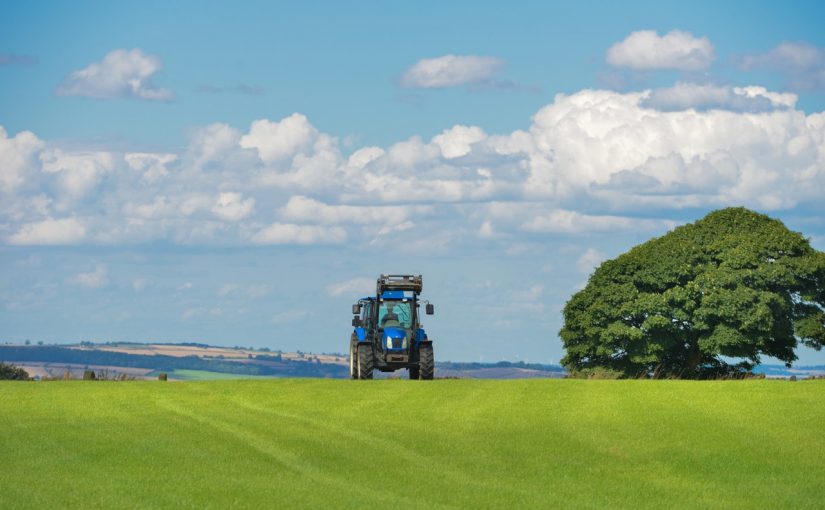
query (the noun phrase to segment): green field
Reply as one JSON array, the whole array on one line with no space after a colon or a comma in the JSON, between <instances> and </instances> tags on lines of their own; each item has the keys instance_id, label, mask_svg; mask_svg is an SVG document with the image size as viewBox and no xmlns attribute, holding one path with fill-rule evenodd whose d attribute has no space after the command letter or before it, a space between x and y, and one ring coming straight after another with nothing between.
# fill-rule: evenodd
<instances>
[{"instance_id":1,"label":"green field","mask_svg":"<svg viewBox=\"0 0 825 510\"><path fill-rule=\"evenodd\" d=\"M0 508L350 508L360 507L527 508L569 507L600 508L822 508L825 495L825 381L737 381L731 382L534 380L353 381L281 379L166 383L158 382L0 382Z\"/></svg>"}]
</instances>

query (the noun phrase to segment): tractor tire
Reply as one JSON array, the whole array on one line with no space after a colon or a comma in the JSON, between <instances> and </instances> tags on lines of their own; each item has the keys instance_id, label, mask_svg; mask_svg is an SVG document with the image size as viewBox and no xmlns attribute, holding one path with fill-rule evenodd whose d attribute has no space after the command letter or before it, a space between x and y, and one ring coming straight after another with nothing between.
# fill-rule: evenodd
<instances>
[{"instance_id":1,"label":"tractor tire","mask_svg":"<svg viewBox=\"0 0 825 510\"><path fill-rule=\"evenodd\" d=\"M409 379L412 380L418 380L420 376L420 369L417 367L411 367L408 369L409 373Z\"/></svg>"},{"instance_id":2,"label":"tractor tire","mask_svg":"<svg viewBox=\"0 0 825 510\"><path fill-rule=\"evenodd\" d=\"M373 353L373 347L370 345L357 345L357 373L358 379L373 379L374 360Z\"/></svg>"},{"instance_id":3,"label":"tractor tire","mask_svg":"<svg viewBox=\"0 0 825 510\"><path fill-rule=\"evenodd\" d=\"M425 344L419 347L419 380L432 380L434 376L434 355L432 345Z\"/></svg>"},{"instance_id":4,"label":"tractor tire","mask_svg":"<svg viewBox=\"0 0 825 510\"><path fill-rule=\"evenodd\" d=\"M358 379L358 374L356 369L357 365L356 345L351 343L349 357L349 363L350 377L353 379Z\"/></svg>"}]
</instances>

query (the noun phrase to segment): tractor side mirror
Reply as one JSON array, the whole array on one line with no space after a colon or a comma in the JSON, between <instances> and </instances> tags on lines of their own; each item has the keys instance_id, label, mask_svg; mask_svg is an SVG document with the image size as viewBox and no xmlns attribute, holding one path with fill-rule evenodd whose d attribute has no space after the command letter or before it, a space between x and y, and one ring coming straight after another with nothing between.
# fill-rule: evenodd
<instances>
[{"instance_id":1,"label":"tractor side mirror","mask_svg":"<svg viewBox=\"0 0 825 510\"><path fill-rule=\"evenodd\" d=\"M360 303L358 304L353 304L352 307L352 311L353 315L360 315L361 311L361 307Z\"/></svg>"},{"instance_id":2,"label":"tractor side mirror","mask_svg":"<svg viewBox=\"0 0 825 510\"><path fill-rule=\"evenodd\" d=\"M362 325L360 317L356 316L354 316L352 320L352 326L355 327L359 327Z\"/></svg>"},{"instance_id":3,"label":"tractor side mirror","mask_svg":"<svg viewBox=\"0 0 825 510\"><path fill-rule=\"evenodd\" d=\"M426 305L426 314L429 315L433 315L434 313L434 305L429 303L427 304Z\"/></svg>"}]
</instances>

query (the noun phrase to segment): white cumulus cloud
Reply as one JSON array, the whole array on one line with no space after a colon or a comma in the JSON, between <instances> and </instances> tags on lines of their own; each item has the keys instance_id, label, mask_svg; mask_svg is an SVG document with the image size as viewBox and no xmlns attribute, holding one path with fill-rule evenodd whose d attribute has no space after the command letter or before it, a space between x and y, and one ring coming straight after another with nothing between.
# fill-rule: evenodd
<instances>
[{"instance_id":1,"label":"white cumulus cloud","mask_svg":"<svg viewBox=\"0 0 825 510\"><path fill-rule=\"evenodd\" d=\"M162 67L159 57L145 54L142 50L136 48L131 50L121 49L114 50L105 55L102 61L93 63L82 69L76 70L69 74L57 90L58 95L67 96L81 96L100 99L108 99L122 97L152 100L170 100L174 95L169 91L153 85L152 78Z\"/></svg>"},{"instance_id":2,"label":"white cumulus cloud","mask_svg":"<svg viewBox=\"0 0 825 510\"><path fill-rule=\"evenodd\" d=\"M724 109L745 112L756 112L765 111L777 108L788 108L794 106L798 98L795 94L787 93L772 93L761 87L734 87L709 84L678 83L671 87L654 89L646 100L641 104L660 110L672 111L693 108L702 110L713 109Z\"/></svg>"},{"instance_id":3,"label":"white cumulus cloud","mask_svg":"<svg viewBox=\"0 0 825 510\"><path fill-rule=\"evenodd\" d=\"M249 133L240 138L240 147L257 149L261 159L266 162L277 161L292 155L312 142L318 133L304 114L295 113L277 122L273 122L266 119L257 120L252 123Z\"/></svg>"},{"instance_id":4,"label":"white cumulus cloud","mask_svg":"<svg viewBox=\"0 0 825 510\"><path fill-rule=\"evenodd\" d=\"M745 55L739 59L740 67L747 71L765 68L778 72L785 75L788 86L797 90L825 90L825 48L817 47L806 43L784 42L766 53Z\"/></svg>"},{"instance_id":5,"label":"white cumulus cloud","mask_svg":"<svg viewBox=\"0 0 825 510\"><path fill-rule=\"evenodd\" d=\"M303 225L275 222L254 234L251 239L253 243L263 245L296 244L339 244L344 242L347 237L346 231L340 227L329 227L314 225Z\"/></svg>"},{"instance_id":6,"label":"white cumulus cloud","mask_svg":"<svg viewBox=\"0 0 825 510\"><path fill-rule=\"evenodd\" d=\"M194 132L187 150L187 158L196 167L202 167L210 163L221 162L231 158L234 152L238 150L241 137L240 131L226 124L220 123L214 123L198 128Z\"/></svg>"},{"instance_id":7,"label":"white cumulus cloud","mask_svg":"<svg viewBox=\"0 0 825 510\"><path fill-rule=\"evenodd\" d=\"M697 37L686 31L674 30L661 37L656 31L649 30L633 31L623 40L615 44L607 51L606 60L611 66L641 70L672 69L684 71L695 71L707 68L714 61L715 53L713 45L706 37Z\"/></svg>"},{"instance_id":8,"label":"white cumulus cloud","mask_svg":"<svg viewBox=\"0 0 825 510\"><path fill-rule=\"evenodd\" d=\"M448 159L451 159L467 155L471 152L472 145L486 139L487 135L482 129L474 126L470 126L456 125L433 138L433 143L439 147L443 156Z\"/></svg>"},{"instance_id":9,"label":"white cumulus cloud","mask_svg":"<svg viewBox=\"0 0 825 510\"><path fill-rule=\"evenodd\" d=\"M825 185L825 112L808 114L796 107L796 94L772 92L762 87L728 87L682 83L669 88L626 93L591 89L556 97L516 131L489 135L476 126L455 125L427 141L418 135L383 147L349 148L332 135L318 131L303 115L254 122L246 133L220 122L194 130L190 144L176 153L124 153L117 150L90 150L43 141L32 135L0 138L0 160L8 161L0 203L0 238L11 244L111 244L165 241L180 244L336 244L350 239L362 246L384 242L383 236L415 238L420 232L451 246L462 242L519 244L542 235L574 235L580 232L660 232L672 226L668 211L741 205L764 210L789 209L801 204L817 208ZM281 140L280 131L299 135ZM647 217L652 207L658 211L656 220Z\"/></svg>"},{"instance_id":10,"label":"white cumulus cloud","mask_svg":"<svg viewBox=\"0 0 825 510\"><path fill-rule=\"evenodd\" d=\"M400 83L403 87L414 88L444 88L487 81L504 67L505 61L499 58L487 56L465 56L448 54L440 57L425 59L419 61L404 72L400 79Z\"/></svg>"},{"instance_id":11,"label":"white cumulus cloud","mask_svg":"<svg viewBox=\"0 0 825 510\"><path fill-rule=\"evenodd\" d=\"M536 197L571 198L583 191L616 207L656 205L666 207L716 206L734 203L769 209L788 207L815 197L813 190L825 186L824 114L809 115L791 108L756 113L709 110L658 111L643 106L651 91L624 94L608 91L586 90L569 96L559 96L535 115L531 132L533 143L527 193Z\"/></svg>"},{"instance_id":12,"label":"white cumulus cloud","mask_svg":"<svg viewBox=\"0 0 825 510\"><path fill-rule=\"evenodd\" d=\"M44 172L51 173L58 175L61 186L68 195L75 197L83 196L100 183L104 176L112 171L115 165L115 159L112 153L106 152L89 152L85 151L67 152L56 148L46 150L41 154L42 168Z\"/></svg>"},{"instance_id":13,"label":"white cumulus cloud","mask_svg":"<svg viewBox=\"0 0 825 510\"><path fill-rule=\"evenodd\" d=\"M363 295L367 295L375 291L376 284L376 280L372 278L359 277L344 281L331 284L326 287L326 291L329 296L354 295L360 296Z\"/></svg>"},{"instance_id":14,"label":"white cumulus cloud","mask_svg":"<svg viewBox=\"0 0 825 510\"><path fill-rule=\"evenodd\" d=\"M561 233L608 232L622 230L633 231L654 230L663 227L662 222L654 220L608 215L595 215L583 214L575 211L556 209L543 214L540 213L522 224L522 229L532 232Z\"/></svg>"},{"instance_id":15,"label":"white cumulus cloud","mask_svg":"<svg viewBox=\"0 0 825 510\"><path fill-rule=\"evenodd\" d=\"M483 238L491 238L495 236L495 231L493 226L490 221L484 221L481 225L478 230L478 235Z\"/></svg>"},{"instance_id":16,"label":"white cumulus cloud","mask_svg":"<svg viewBox=\"0 0 825 510\"><path fill-rule=\"evenodd\" d=\"M8 238L8 243L14 245L61 245L74 244L82 240L86 234L86 229L82 223L75 218L66 218L56 219L48 218L41 221L24 224L19 228L19 230Z\"/></svg>"},{"instance_id":17,"label":"white cumulus cloud","mask_svg":"<svg viewBox=\"0 0 825 510\"><path fill-rule=\"evenodd\" d=\"M103 264L97 264L94 270L89 272L80 273L74 276L71 281L78 285L89 288L99 288L104 286L109 283L108 276L108 268Z\"/></svg>"},{"instance_id":18,"label":"white cumulus cloud","mask_svg":"<svg viewBox=\"0 0 825 510\"><path fill-rule=\"evenodd\" d=\"M352 223L359 224L386 224L393 225L405 223L408 218L416 214L427 214L430 209L426 206L370 206L330 205L305 196L295 196L290 198L281 209L281 217L287 220L299 222L314 222L327 225L332 224Z\"/></svg>"},{"instance_id":19,"label":"white cumulus cloud","mask_svg":"<svg viewBox=\"0 0 825 510\"><path fill-rule=\"evenodd\" d=\"M23 131L10 138L4 128L0 125L0 192L12 193L25 182L27 175L34 173L37 168L35 155L46 145L30 131Z\"/></svg>"},{"instance_id":20,"label":"white cumulus cloud","mask_svg":"<svg viewBox=\"0 0 825 510\"><path fill-rule=\"evenodd\" d=\"M242 193L232 192L221 192L215 204L211 209L214 214L224 220L236 222L250 215L254 209L255 199L251 198L244 199Z\"/></svg>"},{"instance_id":21,"label":"white cumulus cloud","mask_svg":"<svg viewBox=\"0 0 825 510\"><path fill-rule=\"evenodd\" d=\"M385 150L379 147L371 146L372 147L367 147L356 150L348 159L348 166L354 168L359 169L363 168L373 161L377 159L385 154Z\"/></svg>"},{"instance_id":22,"label":"white cumulus cloud","mask_svg":"<svg viewBox=\"0 0 825 510\"><path fill-rule=\"evenodd\" d=\"M154 183L166 177L169 173L168 166L179 158L174 154L152 153L126 153L124 158L129 168L141 175L141 179L148 183Z\"/></svg>"},{"instance_id":23,"label":"white cumulus cloud","mask_svg":"<svg viewBox=\"0 0 825 510\"><path fill-rule=\"evenodd\" d=\"M588 274L594 269L603 261L606 259L606 255L600 251L593 248L589 248L579 256L576 262L576 267L581 273Z\"/></svg>"}]
</instances>

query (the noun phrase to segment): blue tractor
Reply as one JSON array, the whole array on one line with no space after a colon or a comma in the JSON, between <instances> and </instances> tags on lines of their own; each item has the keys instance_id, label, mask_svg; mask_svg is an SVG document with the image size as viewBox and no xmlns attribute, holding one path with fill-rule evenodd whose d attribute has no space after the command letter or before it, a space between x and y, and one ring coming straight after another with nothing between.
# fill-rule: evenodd
<instances>
[{"instance_id":1,"label":"blue tractor","mask_svg":"<svg viewBox=\"0 0 825 510\"><path fill-rule=\"evenodd\" d=\"M410 379L431 380L434 375L434 356L432 343L422 327L419 310L420 304L425 304L426 315L434 315L434 306L428 302L418 300L423 286L422 275L381 275L377 281L376 295L362 298L352 307L354 329L350 344L350 374L353 379L372 379L375 369L385 372L393 372L400 369L408 369Z\"/></svg>"}]
</instances>

